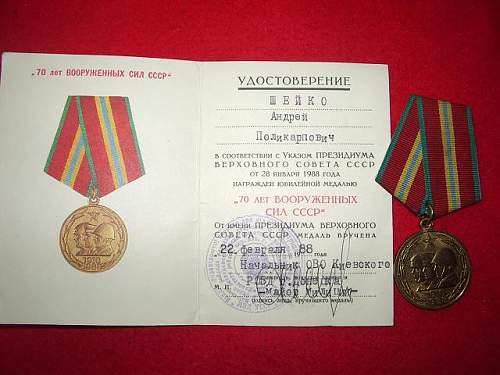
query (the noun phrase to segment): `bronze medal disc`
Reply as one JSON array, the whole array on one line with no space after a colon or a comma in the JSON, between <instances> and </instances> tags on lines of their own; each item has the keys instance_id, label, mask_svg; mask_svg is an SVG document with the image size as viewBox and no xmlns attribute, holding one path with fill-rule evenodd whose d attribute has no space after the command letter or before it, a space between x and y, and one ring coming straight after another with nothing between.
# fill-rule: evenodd
<instances>
[{"instance_id":1,"label":"bronze medal disc","mask_svg":"<svg viewBox=\"0 0 500 375\"><path fill-rule=\"evenodd\" d=\"M409 238L400 248L395 259L394 268L396 284L403 295L409 302L421 308L428 309L438 309L446 307L457 301L464 292L468 285L471 271L470 260L464 247L456 238L449 234L432 230L428 230L416 234Z\"/></svg>"},{"instance_id":2,"label":"bronze medal disc","mask_svg":"<svg viewBox=\"0 0 500 375\"><path fill-rule=\"evenodd\" d=\"M127 246L127 231L124 223L120 217L112 210L104 206L96 204L90 204L73 211L65 221L62 226L60 234L60 244L61 250L65 258L72 266L81 271L88 272L102 272L108 270L117 264L123 256Z\"/></svg>"}]
</instances>

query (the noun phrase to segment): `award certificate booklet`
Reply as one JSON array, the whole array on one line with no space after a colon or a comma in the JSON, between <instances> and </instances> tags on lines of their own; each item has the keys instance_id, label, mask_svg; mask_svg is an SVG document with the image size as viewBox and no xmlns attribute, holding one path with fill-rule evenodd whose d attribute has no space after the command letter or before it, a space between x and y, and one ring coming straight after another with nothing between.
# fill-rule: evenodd
<instances>
[{"instance_id":1,"label":"award certificate booklet","mask_svg":"<svg viewBox=\"0 0 500 375\"><path fill-rule=\"evenodd\" d=\"M200 62L144 58L7 53L2 56L0 99L0 204L0 324L166 325L197 324L295 326L393 325L392 240L391 198L374 180L390 139L388 68L382 64L268 62Z\"/></svg>"}]
</instances>

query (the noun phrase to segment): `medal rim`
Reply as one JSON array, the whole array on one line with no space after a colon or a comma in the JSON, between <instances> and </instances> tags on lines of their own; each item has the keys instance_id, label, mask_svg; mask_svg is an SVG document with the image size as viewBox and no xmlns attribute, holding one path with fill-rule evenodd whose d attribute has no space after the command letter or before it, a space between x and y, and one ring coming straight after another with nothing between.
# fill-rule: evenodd
<instances>
[{"instance_id":1,"label":"medal rim","mask_svg":"<svg viewBox=\"0 0 500 375\"><path fill-rule=\"evenodd\" d=\"M125 224L121 216L117 214L114 210L106 206L96 203L98 204L90 204L82 206L74 210L67 216L62 225L60 230L59 239L59 243L61 252L67 263L79 271L87 273L92 274L100 273L108 271L115 267L121 260L123 256L126 251L128 244L128 232ZM124 233L124 244L123 249L120 256L113 265L108 268L101 270L90 270L82 269L78 267L69 260L65 252L63 240L63 230L67 225L68 220L75 214L79 211L85 208L89 208L92 207L96 207L104 210L105 211L109 211L116 216L122 225Z\"/></svg>"},{"instance_id":2,"label":"medal rim","mask_svg":"<svg viewBox=\"0 0 500 375\"><path fill-rule=\"evenodd\" d=\"M463 295L468 288L470 282L472 270L470 258L466 248L461 241L452 234L448 232L435 230L431 229L431 230L422 231L414 234L407 238L403 244L399 247L394 260L394 279L400 293L406 300L416 307L427 310L438 310L447 308L457 302ZM431 305L425 305L418 303L412 299L403 291L402 282L402 276L399 271L397 264L401 262L401 257L403 252L407 251L409 244L417 237L424 235L426 233L435 233L444 235L457 243L465 256L465 268L468 269L467 276L465 283L461 291L452 299L446 303L437 306Z\"/></svg>"}]
</instances>

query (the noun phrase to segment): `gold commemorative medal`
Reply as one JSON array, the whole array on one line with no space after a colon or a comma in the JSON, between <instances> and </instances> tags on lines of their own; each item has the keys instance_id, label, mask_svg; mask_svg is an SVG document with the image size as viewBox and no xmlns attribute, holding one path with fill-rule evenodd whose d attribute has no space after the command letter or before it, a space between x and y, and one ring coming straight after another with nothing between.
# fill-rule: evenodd
<instances>
[{"instance_id":1,"label":"gold commemorative medal","mask_svg":"<svg viewBox=\"0 0 500 375\"><path fill-rule=\"evenodd\" d=\"M432 223L424 218L421 232L410 237L400 248L395 259L394 268L395 281L404 298L416 306L427 309L439 309L451 305L461 297L469 283L471 271L470 260L464 247L456 238L447 233L431 230Z\"/></svg>"},{"instance_id":2,"label":"gold commemorative medal","mask_svg":"<svg viewBox=\"0 0 500 375\"><path fill-rule=\"evenodd\" d=\"M44 169L47 174L89 199L89 204L74 211L64 222L60 231L60 248L65 259L75 268L81 271L93 273L109 270L121 260L127 247L128 236L124 221L112 210L99 204L99 199L144 175L145 171L134 125L128 97L115 96L68 96L58 128Z\"/></svg>"},{"instance_id":3,"label":"gold commemorative medal","mask_svg":"<svg viewBox=\"0 0 500 375\"><path fill-rule=\"evenodd\" d=\"M375 180L415 214L420 217L421 232L410 237L400 248L394 261L394 276L396 284L404 297L417 307L434 310L450 306L460 298L468 286L471 274L471 266L468 254L460 241L450 234L433 230L433 218L450 214L480 201L481 193L476 146L471 108L461 104L453 104L447 101L412 95L409 99Z\"/></svg>"},{"instance_id":4,"label":"gold commemorative medal","mask_svg":"<svg viewBox=\"0 0 500 375\"><path fill-rule=\"evenodd\" d=\"M123 256L127 246L127 231L124 223L120 217L112 210L104 206L98 204L96 200L91 200L90 204L74 211L65 221L60 232L60 244L61 250L65 258L72 266L81 271L88 272L100 272L108 270L117 264Z\"/></svg>"}]
</instances>

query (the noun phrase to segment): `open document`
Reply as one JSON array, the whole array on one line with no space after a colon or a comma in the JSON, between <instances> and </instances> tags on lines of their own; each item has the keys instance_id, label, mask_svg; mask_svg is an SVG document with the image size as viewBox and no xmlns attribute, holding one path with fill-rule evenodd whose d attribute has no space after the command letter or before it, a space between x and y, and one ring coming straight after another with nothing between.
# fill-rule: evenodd
<instances>
[{"instance_id":1,"label":"open document","mask_svg":"<svg viewBox=\"0 0 500 375\"><path fill-rule=\"evenodd\" d=\"M8 53L3 55L0 96L0 259L0 324L160 325L193 324L296 326L393 325L391 198L373 181L390 139L388 66L375 64L263 62L202 62L122 57L54 55Z\"/></svg>"}]
</instances>

